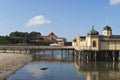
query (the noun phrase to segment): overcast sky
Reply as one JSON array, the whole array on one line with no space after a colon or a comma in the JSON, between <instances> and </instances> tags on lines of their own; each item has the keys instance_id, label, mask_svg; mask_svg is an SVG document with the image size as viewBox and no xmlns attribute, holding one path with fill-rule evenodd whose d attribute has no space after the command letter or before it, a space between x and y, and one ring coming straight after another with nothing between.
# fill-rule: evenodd
<instances>
[{"instance_id":1,"label":"overcast sky","mask_svg":"<svg viewBox=\"0 0 120 80\"><path fill-rule=\"evenodd\" d=\"M120 35L120 0L0 0L0 35L7 35L11 32L15 31L28 32L34 31L41 32L42 35L46 35L50 33L51 32L53 32L60 37L65 37L69 40L73 40L76 36L77 32L78 33L81 35L86 35L87 32L91 30L93 24L95 28L101 34L102 34L102 30L104 26L109 25L113 30L113 34L117 34Z\"/></svg>"}]
</instances>

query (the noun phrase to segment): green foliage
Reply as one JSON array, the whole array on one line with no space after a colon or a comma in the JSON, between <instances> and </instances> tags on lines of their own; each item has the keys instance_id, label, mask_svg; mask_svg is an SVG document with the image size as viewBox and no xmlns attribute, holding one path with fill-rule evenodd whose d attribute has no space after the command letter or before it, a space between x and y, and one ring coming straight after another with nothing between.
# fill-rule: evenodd
<instances>
[{"instance_id":1,"label":"green foliage","mask_svg":"<svg viewBox=\"0 0 120 80\"><path fill-rule=\"evenodd\" d=\"M10 40L9 42L8 37L0 36L0 44L10 44Z\"/></svg>"},{"instance_id":2,"label":"green foliage","mask_svg":"<svg viewBox=\"0 0 120 80\"><path fill-rule=\"evenodd\" d=\"M39 32L34 32L34 31L29 33L27 32L22 32L14 31L16 32L12 32L8 35L10 36L0 36L0 44L37 44L46 45L44 44L48 45L50 43L55 41L56 40L51 40L51 38L47 36L41 36L41 33ZM64 42L66 42L66 38L60 38L64 40Z\"/></svg>"},{"instance_id":3,"label":"green foliage","mask_svg":"<svg viewBox=\"0 0 120 80\"><path fill-rule=\"evenodd\" d=\"M20 37L34 37L41 36L41 33L38 32L34 32L34 31L30 33L25 32L21 32L15 31L16 32L11 32L9 36L9 37L13 38Z\"/></svg>"},{"instance_id":4,"label":"green foliage","mask_svg":"<svg viewBox=\"0 0 120 80\"><path fill-rule=\"evenodd\" d=\"M33 32L35 31L31 32L29 35L30 37L34 37L41 36L41 33L37 32Z\"/></svg>"},{"instance_id":5,"label":"green foliage","mask_svg":"<svg viewBox=\"0 0 120 80\"><path fill-rule=\"evenodd\" d=\"M36 40L37 36L41 36L41 33L39 32L34 32L34 31L30 33L25 32L21 32L15 31L16 32L11 32L9 36L10 38L15 39L11 41L15 42L14 41L18 43L28 43L32 40Z\"/></svg>"},{"instance_id":6,"label":"green foliage","mask_svg":"<svg viewBox=\"0 0 120 80\"><path fill-rule=\"evenodd\" d=\"M24 37L30 35L26 32L21 32L15 31L17 32L11 32L9 36L9 37L13 38L20 37Z\"/></svg>"}]
</instances>

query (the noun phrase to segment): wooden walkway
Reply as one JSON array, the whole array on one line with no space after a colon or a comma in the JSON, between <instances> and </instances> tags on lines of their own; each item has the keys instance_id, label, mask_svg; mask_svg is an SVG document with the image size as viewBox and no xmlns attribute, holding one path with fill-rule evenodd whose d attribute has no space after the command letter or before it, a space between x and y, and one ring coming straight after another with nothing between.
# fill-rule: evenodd
<instances>
[{"instance_id":1,"label":"wooden walkway","mask_svg":"<svg viewBox=\"0 0 120 80\"><path fill-rule=\"evenodd\" d=\"M28 45L0 45L0 50L73 50L75 49L71 46L42 46Z\"/></svg>"}]
</instances>

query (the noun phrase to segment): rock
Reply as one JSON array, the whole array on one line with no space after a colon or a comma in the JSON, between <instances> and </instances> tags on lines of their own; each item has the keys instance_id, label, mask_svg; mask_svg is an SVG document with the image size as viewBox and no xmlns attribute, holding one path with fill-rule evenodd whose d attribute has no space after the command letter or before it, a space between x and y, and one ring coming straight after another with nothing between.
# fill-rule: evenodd
<instances>
[{"instance_id":1,"label":"rock","mask_svg":"<svg viewBox=\"0 0 120 80\"><path fill-rule=\"evenodd\" d=\"M42 68L39 70L47 70L49 68L45 67L47 68Z\"/></svg>"}]
</instances>

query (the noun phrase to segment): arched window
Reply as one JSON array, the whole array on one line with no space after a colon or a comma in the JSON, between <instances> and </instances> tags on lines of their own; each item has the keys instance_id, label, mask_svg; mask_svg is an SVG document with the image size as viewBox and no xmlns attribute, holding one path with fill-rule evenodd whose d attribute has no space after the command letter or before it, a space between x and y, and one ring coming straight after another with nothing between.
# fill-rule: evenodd
<instances>
[{"instance_id":1,"label":"arched window","mask_svg":"<svg viewBox=\"0 0 120 80\"><path fill-rule=\"evenodd\" d=\"M93 41L93 47L96 47L96 41Z\"/></svg>"}]
</instances>

